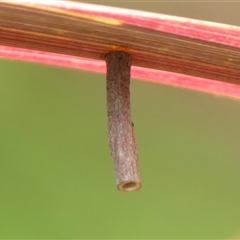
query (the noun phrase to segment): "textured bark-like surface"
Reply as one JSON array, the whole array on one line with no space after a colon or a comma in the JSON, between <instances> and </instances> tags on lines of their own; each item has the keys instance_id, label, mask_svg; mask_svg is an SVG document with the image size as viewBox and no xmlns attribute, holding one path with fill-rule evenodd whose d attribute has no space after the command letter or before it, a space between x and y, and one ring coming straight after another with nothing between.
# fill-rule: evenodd
<instances>
[{"instance_id":1,"label":"textured bark-like surface","mask_svg":"<svg viewBox=\"0 0 240 240\"><path fill-rule=\"evenodd\" d=\"M107 91L108 125L109 144L114 162L114 166L117 186L120 191L131 191L138 190L141 186L141 181L138 166L138 159L136 142L133 130L133 126L131 118L130 99L130 81L131 59L129 54L121 51L115 51L107 54L105 58L107 65Z\"/></svg>"}]
</instances>

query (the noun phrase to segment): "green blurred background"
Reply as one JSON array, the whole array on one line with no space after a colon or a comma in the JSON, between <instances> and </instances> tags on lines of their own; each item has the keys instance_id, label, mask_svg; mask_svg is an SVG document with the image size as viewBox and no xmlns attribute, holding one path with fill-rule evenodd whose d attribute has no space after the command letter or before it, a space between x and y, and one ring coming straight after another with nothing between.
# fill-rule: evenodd
<instances>
[{"instance_id":1,"label":"green blurred background","mask_svg":"<svg viewBox=\"0 0 240 240\"><path fill-rule=\"evenodd\" d=\"M200 238L217 239L222 238L229 239L236 238L240 233L240 150L239 146L240 136L240 101L224 98L218 96L133 80L131 84L132 113L138 145L143 186L141 190L133 193L121 193L116 189L112 162L108 145L106 123L106 101L105 76L103 75L34 64L0 60L0 196L0 238L103 238L107 239L118 238L134 239L165 238L192 239ZM193 15L195 7L192 3L134 2L108 2L112 5L202 19L239 25L233 18L234 11L230 22L223 18L229 9L218 3L214 4L220 11L213 14L213 19L200 17L202 12L211 13L213 5L208 3L197 4L199 10ZM227 2L235 10L236 5Z\"/></svg>"}]
</instances>

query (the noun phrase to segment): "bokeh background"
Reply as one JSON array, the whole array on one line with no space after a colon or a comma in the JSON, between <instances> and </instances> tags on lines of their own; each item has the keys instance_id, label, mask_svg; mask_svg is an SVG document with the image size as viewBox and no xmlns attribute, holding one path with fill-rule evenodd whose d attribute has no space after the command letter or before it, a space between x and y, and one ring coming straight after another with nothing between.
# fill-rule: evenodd
<instances>
[{"instance_id":1,"label":"bokeh background","mask_svg":"<svg viewBox=\"0 0 240 240\"><path fill-rule=\"evenodd\" d=\"M86 238L165 239L173 238L182 239L236 239L240 234L240 101L173 87L148 83L134 79L131 84L132 113L138 144L140 164L143 186L141 190L133 193L121 193L116 189L112 162L108 145L106 123L106 99L105 76L86 72L28 63L0 60L0 238L32 238L79 239ZM240 26L239 2L219 2L145 1L109 2L95 1L95 3L155 12L231 24Z\"/></svg>"}]
</instances>

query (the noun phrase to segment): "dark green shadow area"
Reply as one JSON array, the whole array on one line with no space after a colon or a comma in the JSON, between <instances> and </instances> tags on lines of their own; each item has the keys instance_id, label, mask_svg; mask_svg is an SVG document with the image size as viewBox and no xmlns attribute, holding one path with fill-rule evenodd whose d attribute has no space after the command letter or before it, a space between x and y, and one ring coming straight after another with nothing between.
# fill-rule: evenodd
<instances>
[{"instance_id":1,"label":"dark green shadow area","mask_svg":"<svg viewBox=\"0 0 240 240\"><path fill-rule=\"evenodd\" d=\"M240 101L176 88L133 80L131 85L133 118L138 144L143 186L140 191L133 193L119 193L116 188L112 164L107 140L105 76L67 69L1 60L0 65L0 230L0 238L56 238L99 238L110 239L115 238L136 239L165 238L191 239L202 238L215 239L236 237L240 232L240 146Z\"/></svg>"}]
</instances>

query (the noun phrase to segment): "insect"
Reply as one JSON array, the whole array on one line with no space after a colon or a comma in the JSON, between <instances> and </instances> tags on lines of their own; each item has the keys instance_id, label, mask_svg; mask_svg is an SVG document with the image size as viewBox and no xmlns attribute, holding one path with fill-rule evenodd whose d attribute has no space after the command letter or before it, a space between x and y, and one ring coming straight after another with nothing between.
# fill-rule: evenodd
<instances>
[{"instance_id":1,"label":"insect","mask_svg":"<svg viewBox=\"0 0 240 240\"><path fill-rule=\"evenodd\" d=\"M138 190L141 186L141 181L138 164L138 158L136 142L133 129L134 124L133 124L131 119L130 96L130 89L129 91L130 83L131 59L130 54L122 51L112 51L105 56L107 67L107 102L108 124L108 129L109 145L113 159L117 186L120 191L127 192Z\"/></svg>"}]
</instances>

